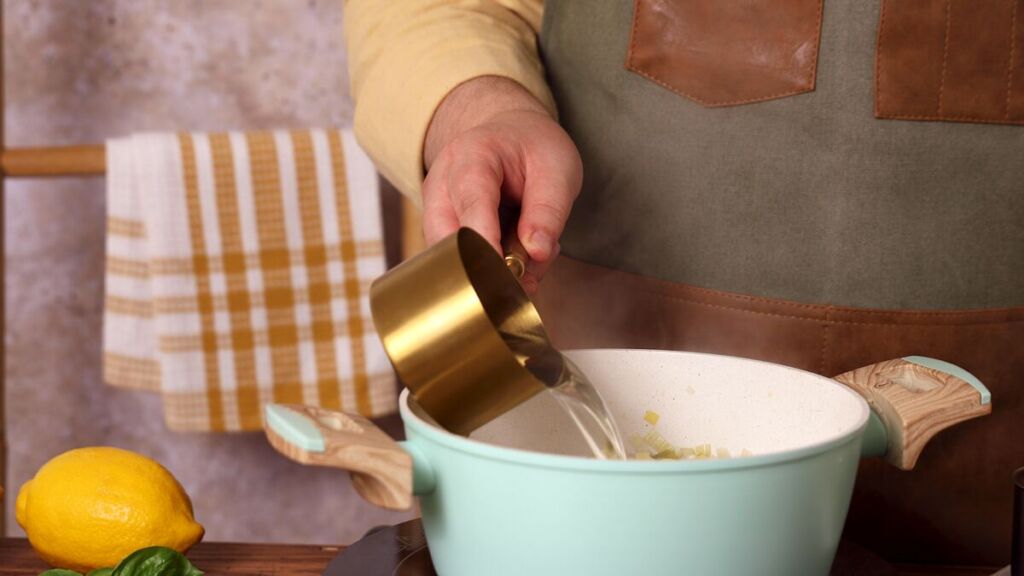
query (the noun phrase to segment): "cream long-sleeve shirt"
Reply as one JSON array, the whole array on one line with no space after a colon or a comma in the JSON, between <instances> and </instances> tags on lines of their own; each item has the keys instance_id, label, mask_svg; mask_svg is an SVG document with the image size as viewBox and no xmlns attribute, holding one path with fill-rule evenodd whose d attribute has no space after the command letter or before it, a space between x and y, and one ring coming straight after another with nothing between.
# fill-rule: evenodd
<instances>
[{"instance_id":1,"label":"cream long-sleeve shirt","mask_svg":"<svg viewBox=\"0 0 1024 576\"><path fill-rule=\"evenodd\" d=\"M546 82L537 49L537 41L544 0L346 0L344 17L352 92L355 102L354 130L360 143L374 160L380 172L408 196L418 203L424 173L423 146L427 130L435 110L447 94L460 83L476 77L492 75L505 77L524 85L554 116L555 104Z\"/></svg>"}]
</instances>

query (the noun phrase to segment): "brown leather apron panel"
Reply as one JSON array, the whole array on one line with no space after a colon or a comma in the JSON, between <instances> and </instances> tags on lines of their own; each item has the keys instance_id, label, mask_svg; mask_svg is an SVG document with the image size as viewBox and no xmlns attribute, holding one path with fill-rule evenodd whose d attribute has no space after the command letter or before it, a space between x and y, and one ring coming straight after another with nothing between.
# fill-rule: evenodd
<instances>
[{"instance_id":1,"label":"brown leather apron panel","mask_svg":"<svg viewBox=\"0 0 1024 576\"><path fill-rule=\"evenodd\" d=\"M1018 104L1024 99L1024 84L1013 80L1024 76L1024 48L1019 31L1024 24L1024 0L977 2L966 0L922 0L911 2L883 0L879 28L876 61L876 116L880 118L1019 124L1024 123L1024 108Z\"/></svg>"},{"instance_id":2,"label":"brown leather apron panel","mask_svg":"<svg viewBox=\"0 0 1024 576\"><path fill-rule=\"evenodd\" d=\"M554 343L565 348L654 348L711 352L773 361L831 376L878 361L910 355L925 355L952 362L976 374L992 391L993 409L991 416L963 424L940 434L929 444L914 471L902 473L878 460L863 461L845 534L894 561L1004 564L1008 558L1012 497L1010 473L1024 461L1024 307L967 311L886 311L798 303L721 292L647 278L562 258L553 266L536 300Z\"/></svg>"},{"instance_id":3,"label":"brown leather apron panel","mask_svg":"<svg viewBox=\"0 0 1024 576\"><path fill-rule=\"evenodd\" d=\"M626 65L628 69L696 102L709 107L740 105L803 93L814 89L823 4L823 0L748 0L744 2L709 2L698 0L667 2L663 0L636 0L632 30Z\"/></svg>"}]
</instances>

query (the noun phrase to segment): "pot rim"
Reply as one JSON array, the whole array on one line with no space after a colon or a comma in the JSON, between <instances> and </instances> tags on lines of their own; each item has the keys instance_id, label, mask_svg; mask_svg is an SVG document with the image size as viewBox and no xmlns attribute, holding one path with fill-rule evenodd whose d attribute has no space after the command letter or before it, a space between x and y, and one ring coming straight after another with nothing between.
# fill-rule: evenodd
<instances>
[{"instance_id":1,"label":"pot rim","mask_svg":"<svg viewBox=\"0 0 1024 576\"><path fill-rule=\"evenodd\" d=\"M739 362L770 366L774 370L787 370L826 381L842 389L858 401L861 412L853 425L847 429L827 436L817 442L792 449L763 454L722 459L692 460L605 460L532 451L495 445L452 433L420 417L410 405L410 391L403 388L399 400L400 415L405 425L424 438L447 448L487 459L534 467L618 474L667 474L713 472L769 466L816 456L857 439L865 432L871 412L866 401L854 391L833 379L800 369L769 362L717 354L660 350L622 349L581 349L568 352L656 352L674 355L713 356Z\"/></svg>"}]
</instances>

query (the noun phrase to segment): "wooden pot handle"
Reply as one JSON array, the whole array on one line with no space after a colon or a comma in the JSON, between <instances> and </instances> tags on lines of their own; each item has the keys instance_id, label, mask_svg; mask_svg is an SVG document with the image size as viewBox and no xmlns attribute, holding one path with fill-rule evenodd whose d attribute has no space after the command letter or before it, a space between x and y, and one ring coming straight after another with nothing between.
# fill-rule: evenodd
<instances>
[{"instance_id":1,"label":"wooden pot handle","mask_svg":"<svg viewBox=\"0 0 1024 576\"><path fill-rule=\"evenodd\" d=\"M835 379L859 393L881 420L887 431L887 451L885 458L889 463L903 470L912 470L927 442L939 432L956 424L991 412L990 394L977 378L956 365L924 357L908 357L874 364L839 375Z\"/></svg>"},{"instance_id":2,"label":"wooden pot handle","mask_svg":"<svg viewBox=\"0 0 1024 576\"><path fill-rule=\"evenodd\" d=\"M368 502L388 509L405 510L412 506L413 473L412 457L392 439L368 420L358 415L327 410L311 406L268 404L265 408L264 429L270 444L279 452L290 459L306 465L324 466L344 469L350 472L355 489Z\"/></svg>"}]
</instances>

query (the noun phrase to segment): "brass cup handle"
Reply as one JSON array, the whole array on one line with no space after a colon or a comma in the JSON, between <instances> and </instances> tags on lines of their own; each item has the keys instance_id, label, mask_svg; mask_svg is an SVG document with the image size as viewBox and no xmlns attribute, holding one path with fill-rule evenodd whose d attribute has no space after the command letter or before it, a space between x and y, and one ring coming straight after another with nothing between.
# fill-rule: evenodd
<instances>
[{"instance_id":1,"label":"brass cup handle","mask_svg":"<svg viewBox=\"0 0 1024 576\"><path fill-rule=\"evenodd\" d=\"M517 227L520 215L519 208L506 205L501 205L498 212L499 222L502 237L501 242L502 253L506 265L517 280L521 280L525 274L530 259L527 251L519 239L517 232Z\"/></svg>"},{"instance_id":2,"label":"brass cup handle","mask_svg":"<svg viewBox=\"0 0 1024 576\"><path fill-rule=\"evenodd\" d=\"M521 280L524 276L529 259L528 253L516 234L513 233L508 235L503 239L502 246L505 264L512 273L517 279Z\"/></svg>"}]
</instances>

